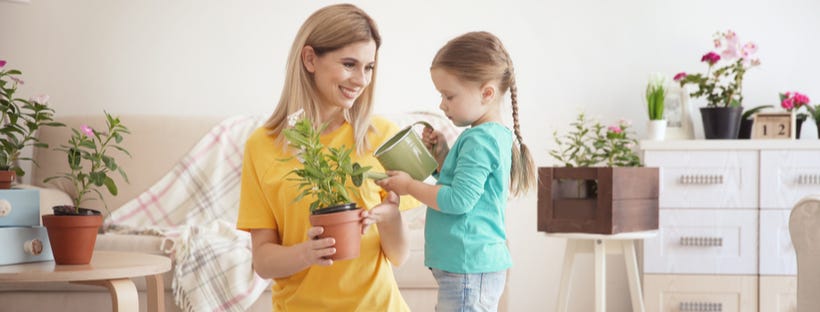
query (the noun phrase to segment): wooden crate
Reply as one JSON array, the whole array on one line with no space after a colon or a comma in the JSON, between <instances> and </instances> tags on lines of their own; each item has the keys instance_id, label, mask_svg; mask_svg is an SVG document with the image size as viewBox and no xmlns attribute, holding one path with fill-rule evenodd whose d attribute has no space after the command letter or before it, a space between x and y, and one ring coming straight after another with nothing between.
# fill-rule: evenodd
<instances>
[{"instance_id":1,"label":"wooden crate","mask_svg":"<svg viewBox=\"0 0 820 312\"><path fill-rule=\"evenodd\" d=\"M640 167L583 167L579 168L557 167L538 167L538 230L549 233L568 232L610 234L658 229L658 217L659 173L658 168ZM580 196L572 196L566 192L565 188L558 186L571 181L581 181L584 185L597 184L597 194L580 194Z\"/></svg>"}]
</instances>

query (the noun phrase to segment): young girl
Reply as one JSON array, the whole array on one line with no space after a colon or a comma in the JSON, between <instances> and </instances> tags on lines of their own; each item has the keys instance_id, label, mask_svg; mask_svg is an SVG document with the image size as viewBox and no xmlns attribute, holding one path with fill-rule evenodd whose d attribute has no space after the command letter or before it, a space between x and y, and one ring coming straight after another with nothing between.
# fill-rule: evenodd
<instances>
[{"instance_id":1,"label":"young girl","mask_svg":"<svg viewBox=\"0 0 820 312\"><path fill-rule=\"evenodd\" d=\"M401 195L410 194L428 206L425 233L425 265L430 267L440 287L437 305L437 311L495 311L504 288L507 270L511 265L511 257L506 244L505 221L506 201L510 190L515 196L528 190L535 185L534 166L530 154L521 137L518 119L517 91L512 63L508 53L498 38L488 32L471 32L453 39L440 49L434 59L430 70L433 83L442 96L440 108L458 127L471 126L459 136L450 151L441 134L426 128L423 134L424 142L439 161L438 181L435 186L414 180L404 172L388 171L389 177L376 182L382 187ZM513 131L502 125L501 108L504 93L509 90L512 99Z\"/></svg>"}]
</instances>

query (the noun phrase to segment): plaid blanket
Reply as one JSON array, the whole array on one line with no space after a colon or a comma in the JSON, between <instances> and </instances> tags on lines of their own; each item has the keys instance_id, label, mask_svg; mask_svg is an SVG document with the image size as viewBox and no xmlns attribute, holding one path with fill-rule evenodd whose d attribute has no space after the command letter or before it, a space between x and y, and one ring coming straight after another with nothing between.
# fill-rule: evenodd
<instances>
[{"instance_id":1,"label":"plaid blanket","mask_svg":"<svg viewBox=\"0 0 820 312\"><path fill-rule=\"evenodd\" d=\"M103 225L108 232L151 233L165 237L170 244L162 244L174 262L172 287L176 304L186 311L246 311L271 282L256 275L252 269L250 235L246 232L235 229L238 209L243 148L245 141L252 131L263 124L262 118L239 116L224 120L212 129L172 170L146 191L110 214Z\"/></svg>"}]
</instances>

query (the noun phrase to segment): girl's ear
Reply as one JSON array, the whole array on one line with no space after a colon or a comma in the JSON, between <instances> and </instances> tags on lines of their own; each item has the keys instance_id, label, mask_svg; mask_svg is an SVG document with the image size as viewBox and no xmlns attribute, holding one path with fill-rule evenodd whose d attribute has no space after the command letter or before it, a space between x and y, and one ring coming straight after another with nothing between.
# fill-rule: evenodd
<instances>
[{"instance_id":1,"label":"girl's ear","mask_svg":"<svg viewBox=\"0 0 820 312\"><path fill-rule=\"evenodd\" d=\"M492 103L495 97L496 93L496 86L491 83L487 83L481 86L481 92L482 104L491 103Z\"/></svg>"},{"instance_id":2,"label":"girl's ear","mask_svg":"<svg viewBox=\"0 0 820 312\"><path fill-rule=\"evenodd\" d=\"M315 73L316 63L317 56L314 49L311 46L307 45L302 48L301 55L302 62L307 71L311 73Z\"/></svg>"}]
</instances>

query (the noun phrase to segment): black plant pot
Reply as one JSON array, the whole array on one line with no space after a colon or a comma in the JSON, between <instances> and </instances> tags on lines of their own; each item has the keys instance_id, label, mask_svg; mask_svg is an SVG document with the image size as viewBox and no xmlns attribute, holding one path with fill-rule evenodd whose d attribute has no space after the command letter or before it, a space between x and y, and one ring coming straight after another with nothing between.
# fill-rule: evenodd
<instances>
[{"instance_id":1,"label":"black plant pot","mask_svg":"<svg viewBox=\"0 0 820 312\"><path fill-rule=\"evenodd\" d=\"M796 128L795 138L798 139L800 138L801 131L803 123L806 121L808 116L806 115L797 115L795 120L796 124Z\"/></svg>"},{"instance_id":2,"label":"black plant pot","mask_svg":"<svg viewBox=\"0 0 820 312\"><path fill-rule=\"evenodd\" d=\"M704 135L706 139L737 139L741 122L741 116L743 109L740 105L736 107L704 107L700 108L703 123Z\"/></svg>"},{"instance_id":3,"label":"black plant pot","mask_svg":"<svg viewBox=\"0 0 820 312\"><path fill-rule=\"evenodd\" d=\"M754 121L753 119L742 119L741 122L739 131L738 135L738 139L750 139Z\"/></svg>"},{"instance_id":4,"label":"black plant pot","mask_svg":"<svg viewBox=\"0 0 820 312\"><path fill-rule=\"evenodd\" d=\"M340 205L317 209L311 212L312 215L328 214L332 213L357 209L356 204L354 203L345 203L347 204L342 204Z\"/></svg>"}]
</instances>

